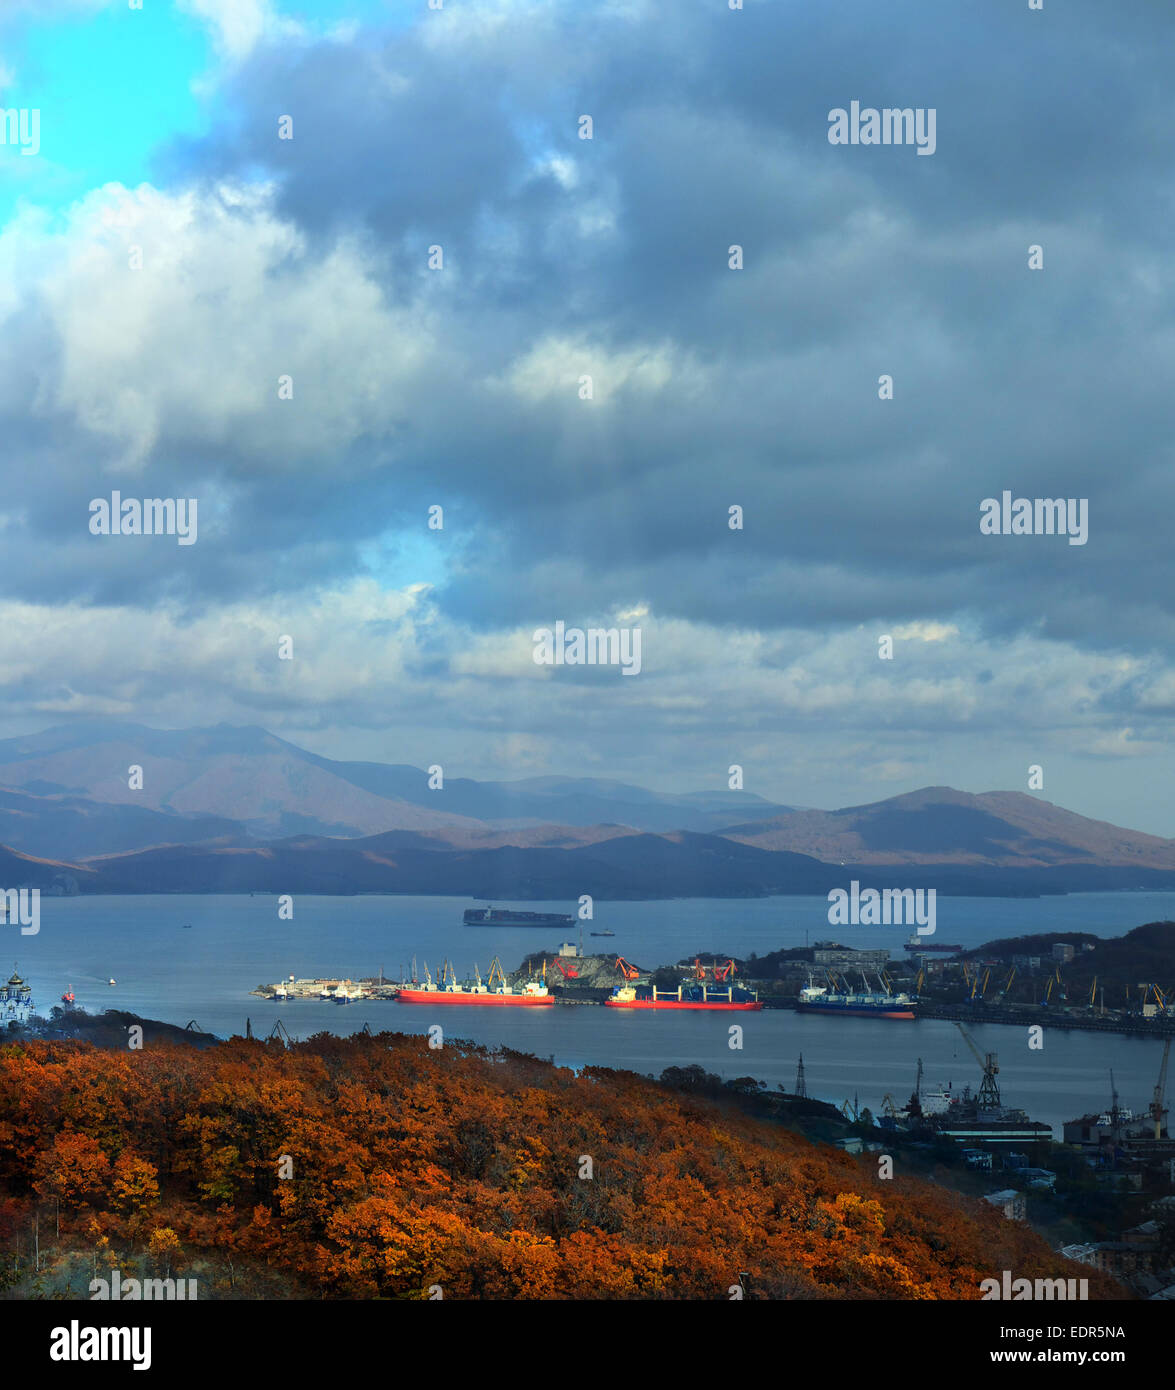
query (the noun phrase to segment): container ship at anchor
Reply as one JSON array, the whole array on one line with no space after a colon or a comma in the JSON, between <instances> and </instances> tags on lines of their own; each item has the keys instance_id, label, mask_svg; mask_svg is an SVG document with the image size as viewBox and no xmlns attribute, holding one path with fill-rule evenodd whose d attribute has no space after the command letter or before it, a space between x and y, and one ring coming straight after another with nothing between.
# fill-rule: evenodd
<instances>
[{"instance_id":1,"label":"container ship at anchor","mask_svg":"<svg viewBox=\"0 0 1175 1390\"><path fill-rule=\"evenodd\" d=\"M615 987L604 1003L608 1007L634 1009L728 1011L760 1011L763 1006L755 992L733 984L734 962L730 961L725 967L714 967L715 982L711 984L704 979L705 968L695 961L695 978L678 985L677 989L661 990L651 985L639 985L633 982L634 969L620 957L616 965L625 975L627 983Z\"/></svg>"},{"instance_id":2,"label":"container ship at anchor","mask_svg":"<svg viewBox=\"0 0 1175 1390\"><path fill-rule=\"evenodd\" d=\"M469 926L509 926L557 928L564 929L572 927L576 919L572 915L525 911L512 909L497 909L488 907L467 909L463 913L463 924Z\"/></svg>"},{"instance_id":3,"label":"container ship at anchor","mask_svg":"<svg viewBox=\"0 0 1175 1390\"><path fill-rule=\"evenodd\" d=\"M544 981L527 981L516 990L508 983L496 957L492 964L487 982L483 983L475 966L475 984L460 984L448 963L443 967L440 980L434 985L426 964L424 986L415 981L401 986L395 996L399 1002L407 1004L424 1004L525 1007L552 1006L555 1000Z\"/></svg>"}]
</instances>

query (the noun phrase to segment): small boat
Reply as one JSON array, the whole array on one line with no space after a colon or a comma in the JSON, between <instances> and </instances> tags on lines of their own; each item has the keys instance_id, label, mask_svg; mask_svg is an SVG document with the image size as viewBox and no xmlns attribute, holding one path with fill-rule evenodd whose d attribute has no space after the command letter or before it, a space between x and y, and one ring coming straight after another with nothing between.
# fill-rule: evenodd
<instances>
[{"instance_id":1,"label":"small boat","mask_svg":"<svg viewBox=\"0 0 1175 1390\"><path fill-rule=\"evenodd\" d=\"M611 937L615 935L614 931L608 930L602 931L593 931L589 934L594 937Z\"/></svg>"},{"instance_id":2,"label":"small boat","mask_svg":"<svg viewBox=\"0 0 1175 1390\"><path fill-rule=\"evenodd\" d=\"M116 980L112 977L108 981L109 986L116 986Z\"/></svg>"},{"instance_id":3,"label":"small boat","mask_svg":"<svg viewBox=\"0 0 1175 1390\"><path fill-rule=\"evenodd\" d=\"M182 924L181 929L192 929L192 924Z\"/></svg>"}]
</instances>

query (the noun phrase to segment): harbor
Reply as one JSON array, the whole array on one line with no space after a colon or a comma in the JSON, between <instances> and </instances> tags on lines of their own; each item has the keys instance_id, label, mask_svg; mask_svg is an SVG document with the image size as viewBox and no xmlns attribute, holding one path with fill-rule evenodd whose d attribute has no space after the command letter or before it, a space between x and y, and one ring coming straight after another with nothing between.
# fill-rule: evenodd
<instances>
[{"instance_id":1,"label":"harbor","mask_svg":"<svg viewBox=\"0 0 1175 1390\"><path fill-rule=\"evenodd\" d=\"M279 1016L292 1037L388 1030L424 1034L436 1020L429 1009L377 1008L393 1001L401 972L410 977L413 952L426 956L434 970L448 958L470 979L479 953L483 971L494 950L515 967L540 947L557 956L561 933L464 927L469 898L299 897L294 920L278 920L271 898L244 896L119 896L55 899L55 930L21 941L20 970L38 1001L55 1000L68 987L91 1013L111 1007L185 1028L191 1020L221 1037L244 1033L246 1014L262 1036ZM580 979L552 984L556 1008L449 1010L446 1032L491 1047L503 1046L576 1067L595 1065L658 1075L667 1067L696 1064L727 1079L749 1076L791 1090L797 1055L804 1054L810 1094L838 1106L854 1097L879 1116L886 1096L907 1097L919 1055L933 1085L974 1083L974 1063L951 1019L939 1017L924 993L914 1022L803 1013L774 988L801 989L818 965L798 959L787 983L753 983L765 1008L739 1017L744 1047L729 1048L729 1018L709 1011L639 1011L596 1007L621 980L613 969L594 989L586 961L564 960ZM1124 1107L1144 1107L1154 1084L1157 1033L1071 1029L1066 1014L1053 1013L1042 1052L1029 1052L1026 1029L953 1004L981 1048L999 1053L1002 1082L1017 1105L1061 1135L1065 1123L1108 1102L1111 1068ZM582 922L583 944L612 965L620 955L646 969L685 958L682 947L722 943L720 960L763 961L781 949L803 951L828 935L826 898L728 902L693 900L596 904L596 919ZM939 925L944 938L974 951L996 936L1060 930L1066 923L1123 935L1139 922L1175 913L1175 894L1091 894L1022 902L952 899L950 924ZM909 931L837 929L848 950L885 951L878 960L900 968ZM285 1004L254 994L259 982L291 984L295 986ZM324 987L348 982L361 994L344 1006L323 995ZM590 933L612 930L605 954ZM1004 978L993 969L986 1008Z\"/></svg>"}]
</instances>

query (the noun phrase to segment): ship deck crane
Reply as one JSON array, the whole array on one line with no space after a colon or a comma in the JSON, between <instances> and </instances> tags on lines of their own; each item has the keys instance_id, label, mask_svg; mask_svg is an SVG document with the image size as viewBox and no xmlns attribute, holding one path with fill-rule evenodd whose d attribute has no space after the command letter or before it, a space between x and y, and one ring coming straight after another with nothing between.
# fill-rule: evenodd
<instances>
[{"instance_id":1,"label":"ship deck crane","mask_svg":"<svg viewBox=\"0 0 1175 1390\"><path fill-rule=\"evenodd\" d=\"M728 959L726 965L720 967L715 964L714 971L714 977L717 982L725 982L732 979L736 973L736 967L733 959Z\"/></svg>"},{"instance_id":2,"label":"ship deck crane","mask_svg":"<svg viewBox=\"0 0 1175 1390\"><path fill-rule=\"evenodd\" d=\"M1163 1118L1167 1113L1164 1101L1169 1056L1171 1045L1171 1037L1165 1040L1158 1080L1154 1090L1153 1098L1149 1108L1149 1112L1154 1122L1154 1137L1157 1141L1162 1138Z\"/></svg>"},{"instance_id":3,"label":"ship deck crane","mask_svg":"<svg viewBox=\"0 0 1175 1390\"><path fill-rule=\"evenodd\" d=\"M998 1084L995 1079L999 1071L997 1054L993 1052L981 1053L962 1023L957 1021L956 1025L973 1055L983 1070L983 1079L978 1094L978 1109L983 1110L997 1110L1001 1108L1001 1100Z\"/></svg>"}]
</instances>

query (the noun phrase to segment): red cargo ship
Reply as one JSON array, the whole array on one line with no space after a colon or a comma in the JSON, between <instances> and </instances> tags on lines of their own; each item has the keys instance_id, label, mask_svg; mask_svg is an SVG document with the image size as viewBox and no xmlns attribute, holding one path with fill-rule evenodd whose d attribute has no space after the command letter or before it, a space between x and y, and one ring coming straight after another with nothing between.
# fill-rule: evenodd
<instances>
[{"instance_id":1,"label":"red cargo ship","mask_svg":"<svg viewBox=\"0 0 1175 1390\"><path fill-rule=\"evenodd\" d=\"M611 996L604 1001L605 1006L632 1009L732 1011L760 1011L763 1006L752 991L732 986L722 989L705 984L680 986L675 990L659 990L651 986L630 985L615 986Z\"/></svg>"},{"instance_id":2,"label":"red cargo ship","mask_svg":"<svg viewBox=\"0 0 1175 1390\"><path fill-rule=\"evenodd\" d=\"M528 981L516 990L508 984L496 957L492 964L487 983L483 984L475 967L476 982L471 985L458 983L450 966L446 962L439 982L435 987L425 965L426 983L420 988L417 981L400 987L396 997L401 1002L409 1004L467 1005L480 1006L551 1006L556 1001L543 981Z\"/></svg>"}]
</instances>

